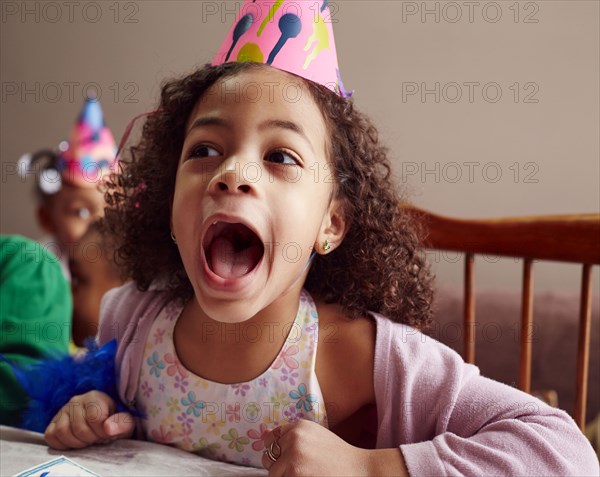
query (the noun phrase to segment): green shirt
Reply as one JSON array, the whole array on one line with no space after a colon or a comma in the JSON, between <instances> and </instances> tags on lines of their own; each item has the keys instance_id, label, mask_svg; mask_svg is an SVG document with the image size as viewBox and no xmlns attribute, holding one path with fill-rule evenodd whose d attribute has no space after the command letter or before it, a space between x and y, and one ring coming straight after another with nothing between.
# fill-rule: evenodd
<instances>
[{"instance_id":1,"label":"green shirt","mask_svg":"<svg viewBox=\"0 0 600 477\"><path fill-rule=\"evenodd\" d=\"M19 365L28 364L50 354L67 354L71 335L72 299L69 285L64 276L57 257L38 243L20 236L10 236L0 235L0 353L12 363ZM17 382L8 364L0 361L0 424L18 426L22 412L26 405L26 394Z\"/></svg>"}]
</instances>

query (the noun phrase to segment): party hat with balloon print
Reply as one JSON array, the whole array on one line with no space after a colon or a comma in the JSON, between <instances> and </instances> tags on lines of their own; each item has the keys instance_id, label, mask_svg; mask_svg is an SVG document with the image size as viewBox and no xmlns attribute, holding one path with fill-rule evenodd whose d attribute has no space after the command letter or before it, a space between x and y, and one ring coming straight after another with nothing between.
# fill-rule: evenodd
<instances>
[{"instance_id":1,"label":"party hat with balloon print","mask_svg":"<svg viewBox=\"0 0 600 477\"><path fill-rule=\"evenodd\" d=\"M218 65L230 62L255 62L267 64L325 86L343 97L351 96L343 87L340 75L332 26L333 21L328 0L267 0L244 0L233 25L212 64Z\"/></svg>"}]
</instances>

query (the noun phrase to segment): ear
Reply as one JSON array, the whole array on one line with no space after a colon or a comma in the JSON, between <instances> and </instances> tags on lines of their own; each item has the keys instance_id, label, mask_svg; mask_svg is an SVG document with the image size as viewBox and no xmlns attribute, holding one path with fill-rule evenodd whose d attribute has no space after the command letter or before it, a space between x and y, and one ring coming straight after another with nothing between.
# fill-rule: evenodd
<instances>
[{"instance_id":1,"label":"ear","mask_svg":"<svg viewBox=\"0 0 600 477\"><path fill-rule=\"evenodd\" d=\"M314 248L317 253L323 255L330 253L340 246L349 228L350 223L346 216L344 209L344 202L335 198L331 203L324 217Z\"/></svg>"},{"instance_id":2,"label":"ear","mask_svg":"<svg viewBox=\"0 0 600 477\"><path fill-rule=\"evenodd\" d=\"M48 207L44 205L40 205L37 209L36 213L37 217L38 223L45 232L53 235L55 232L55 227L50 214Z\"/></svg>"}]
</instances>

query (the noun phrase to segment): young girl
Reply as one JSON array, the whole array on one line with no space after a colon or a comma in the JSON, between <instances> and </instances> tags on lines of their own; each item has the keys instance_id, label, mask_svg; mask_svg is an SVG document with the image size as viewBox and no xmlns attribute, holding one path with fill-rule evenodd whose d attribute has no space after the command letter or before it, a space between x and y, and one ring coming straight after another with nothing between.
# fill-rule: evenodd
<instances>
[{"instance_id":1,"label":"young girl","mask_svg":"<svg viewBox=\"0 0 600 477\"><path fill-rule=\"evenodd\" d=\"M303 38L277 3L247 2L256 5L242 13L215 64L164 86L159 109L146 120L143 136L120 178L114 183L106 223L121 242L119 257L134 282L112 291L104 298L99 337L100 344L116 338L120 397L133 413L116 413L113 399L94 391L71 399L44 433L50 446L61 450L134 435L240 465L264 466L271 475L509 475L596 474L599 467L592 449L569 416L520 391L480 376L476 367L465 364L455 352L416 331L430 321L431 276L419 252L417 234L406 213L399 207L386 154L374 127L344 95L335 64L324 78L310 68L310 23L315 11L301 12ZM294 45L300 45L298 69L277 64L278 53L294 56ZM326 54L335 53L328 23L318 36ZM270 28L282 37L260 45ZM257 62L238 62L251 54Z\"/></svg>"},{"instance_id":2,"label":"young girl","mask_svg":"<svg viewBox=\"0 0 600 477\"><path fill-rule=\"evenodd\" d=\"M37 169L35 190L38 201L37 215L38 223L47 234L40 242L59 257L65 276L69 278L68 262L70 250L86 231L89 224L103 215L105 204L103 193L98 187L111 171L116 169L115 157L116 147L111 131L105 126L102 109L98 101L94 99L88 99L82 109L68 141L61 142L58 151L47 149L23 156L20 161L20 171L25 175Z\"/></svg>"}]
</instances>

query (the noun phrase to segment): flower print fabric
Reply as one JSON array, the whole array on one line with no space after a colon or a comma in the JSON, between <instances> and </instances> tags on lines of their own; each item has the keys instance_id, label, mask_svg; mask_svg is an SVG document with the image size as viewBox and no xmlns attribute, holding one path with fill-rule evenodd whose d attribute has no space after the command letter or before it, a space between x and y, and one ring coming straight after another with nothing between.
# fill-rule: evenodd
<instances>
[{"instance_id":1,"label":"flower print fabric","mask_svg":"<svg viewBox=\"0 0 600 477\"><path fill-rule=\"evenodd\" d=\"M318 316L314 302L307 292L303 291L300 298L299 308L294 322L279 329L270 326L261 331L269 336L278 332L286 333L286 341L269 369L252 380L244 383L228 384L216 383L194 375L179 362L173 341L173 331L182 308L169 304L159 314L153 324L146 343L136 399L138 406L144 415L143 428L147 439L166 444L213 459L262 468L261 461L264 446L263 441L269 430L284 423L305 419L327 426L324 402L315 371L318 334ZM258 329L248 330L249 339L256 339Z\"/></svg>"}]
</instances>

